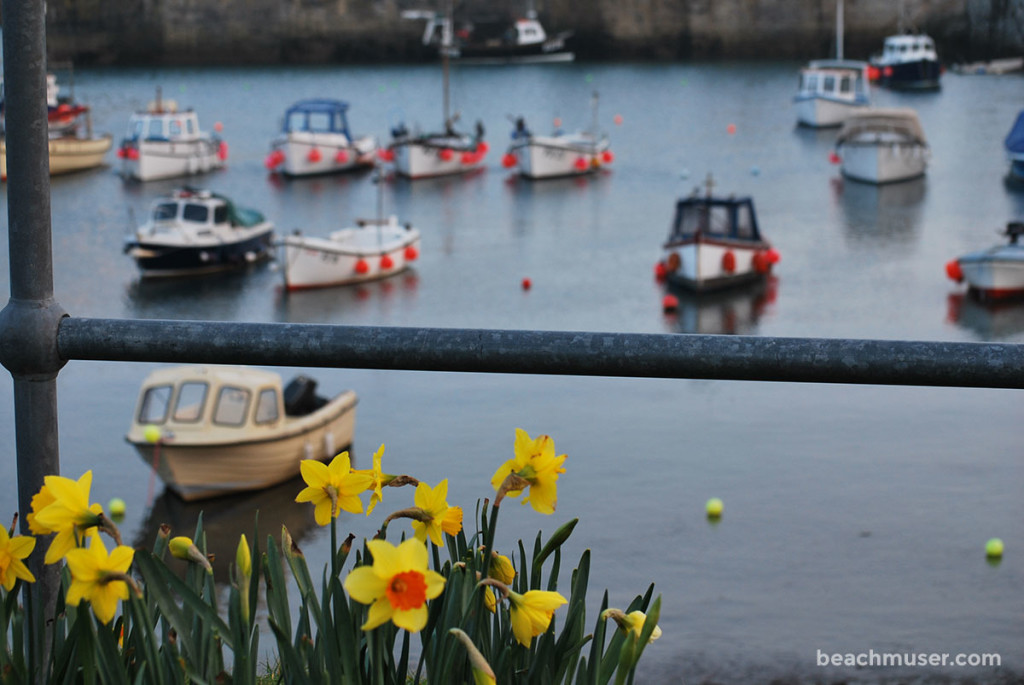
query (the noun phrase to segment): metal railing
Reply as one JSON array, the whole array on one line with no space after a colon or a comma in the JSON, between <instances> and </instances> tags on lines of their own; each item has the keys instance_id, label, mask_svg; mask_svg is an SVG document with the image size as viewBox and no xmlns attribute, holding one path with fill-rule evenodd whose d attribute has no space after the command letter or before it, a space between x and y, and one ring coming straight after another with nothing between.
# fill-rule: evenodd
<instances>
[{"instance_id":1,"label":"metal railing","mask_svg":"<svg viewBox=\"0 0 1024 685\"><path fill-rule=\"evenodd\" d=\"M45 79L44 0L3 0L3 19L11 299L0 314L0 360L13 376L19 507L25 513L47 474L60 473L55 378L68 360L234 363L275 365L536 374L549 374L1006 388L1024 388L1024 345L733 336L368 327L319 325L70 318L54 299L53 285ZM47 609L51 609L59 586L58 565L45 566L36 558L30 565Z\"/></svg>"}]
</instances>

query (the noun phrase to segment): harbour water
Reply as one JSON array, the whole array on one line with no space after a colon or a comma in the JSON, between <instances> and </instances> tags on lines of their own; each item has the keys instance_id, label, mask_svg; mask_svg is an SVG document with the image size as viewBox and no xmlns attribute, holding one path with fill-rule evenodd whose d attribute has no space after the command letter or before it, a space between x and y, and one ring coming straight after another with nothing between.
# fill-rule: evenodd
<instances>
[{"instance_id":1,"label":"harbour water","mask_svg":"<svg viewBox=\"0 0 1024 685\"><path fill-rule=\"evenodd\" d=\"M144 218L149 202L184 182L220 192L262 211L284 232L323 234L376 212L376 189L368 174L285 181L270 177L262 164L285 107L304 97L348 99L352 131L382 138L401 120L430 129L441 124L441 74L436 66L75 71L75 97L92 107L93 128L120 137L129 115L161 93L197 110L205 129L220 121L231 152L226 170L184 181L134 183L121 180L112 152L109 167L51 180L56 298L72 316L528 329L729 334L1024 343L1024 304L984 307L944 276L946 260L996 243L1007 221L1024 219L1024 193L1006 185L1002 141L1024 101L1024 79L946 74L937 94L901 94L874 89L875 105L915 107L933 150L926 178L881 188L843 181L829 157L836 132L795 128L796 63L579 64L457 69L452 75L452 100L467 127L482 120L491 148L487 170L468 178L385 182L384 206L424 234L415 270L370 285L286 294L274 263L195 281L142 282L121 245L126 231ZM385 470L450 483L449 500L471 515L498 465L511 456L514 428L553 435L558 452L568 454L555 515L546 518L527 508L504 507L498 539L504 550L579 516L563 568L586 548L593 550L593 613L606 586L613 606L623 606L653 582L662 597L662 638L644 653L639 682L937 682L1010 682L1024 677L1024 483L1018 391L304 369L327 393L351 386L360 396L353 455L361 465L385 442ZM125 537L142 546L162 521L187 535L202 510L213 550L224 564L258 508L264 535L288 526L316 569L325 561L328 536L293 499L301 485L292 482L260 494L187 505L166 492L124 440L141 380L156 365L72 362L59 375L61 467L65 476L94 470L93 500L126 499ZM665 315L653 269L677 199L711 173L719 192L753 196L762 231L782 255L769 286L700 300L683 297L679 312ZM591 92L600 92L599 122L610 135L616 161L594 178L528 183L499 166L515 115L543 133L557 115L568 130L589 124ZM919 667L901 669L820 667L819 654L868 653L1000 654L1000 668ZM0 374L0 431L8 476L0 486L0 512L16 510L12 392L8 374ZM340 530L371 536L381 519L346 516ZM1008 551L1000 564L986 563L983 546L990 537L1001 537ZM722 497L726 513L714 526L704 518L704 501ZM397 490L377 510L410 506L412 492ZM7 242L1 242L0 267L7 274Z\"/></svg>"}]
</instances>

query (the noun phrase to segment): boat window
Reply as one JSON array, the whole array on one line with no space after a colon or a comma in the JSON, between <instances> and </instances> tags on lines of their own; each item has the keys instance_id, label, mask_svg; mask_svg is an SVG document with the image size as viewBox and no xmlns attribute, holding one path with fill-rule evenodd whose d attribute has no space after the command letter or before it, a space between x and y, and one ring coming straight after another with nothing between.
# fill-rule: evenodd
<instances>
[{"instance_id":1,"label":"boat window","mask_svg":"<svg viewBox=\"0 0 1024 685\"><path fill-rule=\"evenodd\" d=\"M147 388L143 396L139 411L138 420L139 424L157 424L164 423L167 417L172 390L172 386L168 384Z\"/></svg>"},{"instance_id":2,"label":"boat window","mask_svg":"<svg viewBox=\"0 0 1024 685\"><path fill-rule=\"evenodd\" d=\"M839 93L850 93L852 90L852 80L850 76L843 76L840 82L840 86Z\"/></svg>"},{"instance_id":3,"label":"boat window","mask_svg":"<svg viewBox=\"0 0 1024 685\"><path fill-rule=\"evenodd\" d=\"M224 425L237 426L244 425L250 397L250 393L247 389L225 386L220 389L213 416L214 423Z\"/></svg>"},{"instance_id":4,"label":"boat window","mask_svg":"<svg viewBox=\"0 0 1024 685\"><path fill-rule=\"evenodd\" d=\"M309 120L308 129L314 131L327 131L331 130L331 114L326 112L311 112L309 116Z\"/></svg>"},{"instance_id":5,"label":"boat window","mask_svg":"<svg viewBox=\"0 0 1024 685\"><path fill-rule=\"evenodd\" d=\"M737 206L736 219L736 237L743 239L753 240L757 238L753 214L749 205L744 204Z\"/></svg>"},{"instance_id":6,"label":"boat window","mask_svg":"<svg viewBox=\"0 0 1024 685\"><path fill-rule=\"evenodd\" d=\"M214 210L214 223L219 224L223 223L227 223L228 219L228 210L227 206L222 204L215 207Z\"/></svg>"},{"instance_id":7,"label":"boat window","mask_svg":"<svg viewBox=\"0 0 1024 685\"><path fill-rule=\"evenodd\" d=\"M278 396L276 390L271 388L262 390L259 395L255 416L255 423L258 424L272 423L277 421L279 415L278 408Z\"/></svg>"},{"instance_id":8,"label":"boat window","mask_svg":"<svg viewBox=\"0 0 1024 685\"><path fill-rule=\"evenodd\" d=\"M817 90L818 78L816 74L808 74L806 77L806 89L813 92Z\"/></svg>"},{"instance_id":9,"label":"boat window","mask_svg":"<svg viewBox=\"0 0 1024 685\"><path fill-rule=\"evenodd\" d=\"M824 79L824 83L823 90L826 92L833 92L835 89L835 77L831 75L827 75Z\"/></svg>"},{"instance_id":10,"label":"boat window","mask_svg":"<svg viewBox=\"0 0 1024 685\"><path fill-rule=\"evenodd\" d=\"M286 131L298 131L305 130L307 126L305 113L301 112L293 112L289 114L286 124Z\"/></svg>"},{"instance_id":11,"label":"boat window","mask_svg":"<svg viewBox=\"0 0 1024 685\"><path fill-rule=\"evenodd\" d=\"M707 225L701 228L707 235L716 236L729 236L731 232L730 227L729 206L712 206L707 216Z\"/></svg>"},{"instance_id":12,"label":"boat window","mask_svg":"<svg viewBox=\"0 0 1024 685\"><path fill-rule=\"evenodd\" d=\"M194 133L194 125L192 119L187 119L185 122L186 126L186 130L189 135L190 133L190 135Z\"/></svg>"},{"instance_id":13,"label":"boat window","mask_svg":"<svg viewBox=\"0 0 1024 685\"><path fill-rule=\"evenodd\" d=\"M142 120L134 117L129 123L127 138L131 140L137 140L142 134L144 129L144 125Z\"/></svg>"},{"instance_id":14,"label":"boat window","mask_svg":"<svg viewBox=\"0 0 1024 685\"><path fill-rule=\"evenodd\" d=\"M175 405L173 416L174 421L183 422L197 422L201 418L208 387L206 383L200 382L184 382L180 387Z\"/></svg>"},{"instance_id":15,"label":"boat window","mask_svg":"<svg viewBox=\"0 0 1024 685\"><path fill-rule=\"evenodd\" d=\"M905 53L907 50L908 46L904 44L899 47L899 52L901 53Z\"/></svg>"},{"instance_id":16,"label":"boat window","mask_svg":"<svg viewBox=\"0 0 1024 685\"><path fill-rule=\"evenodd\" d=\"M208 219L209 213L208 209L205 205L189 203L184 205L182 217L186 221L201 223L206 223Z\"/></svg>"},{"instance_id":17,"label":"boat window","mask_svg":"<svg viewBox=\"0 0 1024 685\"><path fill-rule=\"evenodd\" d=\"M177 212L177 203L171 202L157 204L154 208L152 217L154 221L163 221L175 219Z\"/></svg>"},{"instance_id":18,"label":"boat window","mask_svg":"<svg viewBox=\"0 0 1024 685\"><path fill-rule=\"evenodd\" d=\"M147 138L152 139L161 139L165 137L162 120L158 118L150 120L147 133Z\"/></svg>"},{"instance_id":19,"label":"boat window","mask_svg":"<svg viewBox=\"0 0 1024 685\"><path fill-rule=\"evenodd\" d=\"M182 134L182 129L181 120L177 119L172 119L169 123L169 133L170 137L178 137Z\"/></svg>"}]
</instances>

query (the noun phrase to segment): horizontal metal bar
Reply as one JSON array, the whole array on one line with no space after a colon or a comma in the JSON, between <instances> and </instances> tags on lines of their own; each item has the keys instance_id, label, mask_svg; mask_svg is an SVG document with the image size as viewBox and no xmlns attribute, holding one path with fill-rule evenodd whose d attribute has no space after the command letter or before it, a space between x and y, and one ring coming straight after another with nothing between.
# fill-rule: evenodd
<instances>
[{"instance_id":1,"label":"horizontal metal bar","mask_svg":"<svg viewBox=\"0 0 1024 685\"><path fill-rule=\"evenodd\" d=\"M1007 344L703 335L380 327L303 324L65 318L58 331L58 351L64 360L92 360L265 365L490 373L542 374L930 386L1024 388L1024 345Z\"/></svg>"}]
</instances>

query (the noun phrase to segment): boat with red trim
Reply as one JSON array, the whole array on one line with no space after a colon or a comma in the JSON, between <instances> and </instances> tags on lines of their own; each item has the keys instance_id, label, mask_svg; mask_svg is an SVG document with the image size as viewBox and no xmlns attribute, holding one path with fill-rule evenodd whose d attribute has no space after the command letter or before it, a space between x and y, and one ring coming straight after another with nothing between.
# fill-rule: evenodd
<instances>
[{"instance_id":1,"label":"boat with red trim","mask_svg":"<svg viewBox=\"0 0 1024 685\"><path fill-rule=\"evenodd\" d=\"M1019 242L1024 233L1024 221L1014 221L1008 223L1002 234L1008 238L1007 244L998 245L988 249L967 254L951 261L946 264L946 273L954 281L967 283L970 291L983 299L1002 299L1024 297L1024 246Z\"/></svg>"}]
</instances>

